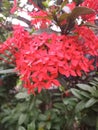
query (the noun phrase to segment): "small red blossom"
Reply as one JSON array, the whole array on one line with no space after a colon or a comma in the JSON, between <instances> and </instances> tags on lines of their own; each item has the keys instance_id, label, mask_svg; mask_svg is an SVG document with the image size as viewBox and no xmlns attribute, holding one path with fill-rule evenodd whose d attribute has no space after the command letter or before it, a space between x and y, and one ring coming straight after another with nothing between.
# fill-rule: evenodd
<instances>
[{"instance_id":1,"label":"small red blossom","mask_svg":"<svg viewBox=\"0 0 98 130\"><path fill-rule=\"evenodd\" d=\"M76 3L74 2L66 4L67 8L68 6L71 11L76 7Z\"/></svg>"},{"instance_id":2,"label":"small red blossom","mask_svg":"<svg viewBox=\"0 0 98 130\"><path fill-rule=\"evenodd\" d=\"M14 3L12 9L9 11L13 14L17 9L17 0L14 0Z\"/></svg>"},{"instance_id":3,"label":"small red blossom","mask_svg":"<svg viewBox=\"0 0 98 130\"><path fill-rule=\"evenodd\" d=\"M51 22L49 19L47 12L40 10L38 12L34 11L31 13L30 14L32 17L32 19L31 23L36 29L39 28L45 28L49 26Z\"/></svg>"},{"instance_id":4,"label":"small red blossom","mask_svg":"<svg viewBox=\"0 0 98 130\"><path fill-rule=\"evenodd\" d=\"M67 89L64 93L65 98L66 97L68 97L72 96L71 92L68 90Z\"/></svg>"}]
</instances>

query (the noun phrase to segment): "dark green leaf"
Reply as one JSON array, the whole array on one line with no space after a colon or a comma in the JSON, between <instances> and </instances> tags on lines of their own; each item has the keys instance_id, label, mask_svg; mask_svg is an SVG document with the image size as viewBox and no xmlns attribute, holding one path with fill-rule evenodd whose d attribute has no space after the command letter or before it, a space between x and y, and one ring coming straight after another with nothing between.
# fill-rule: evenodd
<instances>
[{"instance_id":1,"label":"dark green leaf","mask_svg":"<svg viewBox=\"0 0 98 130\"><path fill-rule=\"evenodd\" d=\"M91 96L91 94L87 92L83 91L81 91L81 95L85 97L86 98L90 98Z\"/></svg>"},{"instance_id":2,"label":"dark green leaf","mask_svg":"<svg viewBox=\"0 0 98 130\"><path fill-rule=\"evenodd\" d=\"M97 99L98 97L98 90L96 90L92 92L92 96L96 97Z\"/></svg>"},{"instance_id":3,"label":"dark green leaf","mask_svg":"<svg viewBox=\"0 0 98 130\"><path fill-rule=\"evenodd\" d=\"M35 103L37 106L42 103L42 101L38 99L37 99Z\"/></svg>"},{"instance_id":4,"label":"dark green leaf","mask_svg":"<svg viewBox=\"0 0 98 130\"><path fill-rule=\"evenodd\" d=\"M35 121L31 122L28 126L28 129L26 130L35 130Z\"/></svg>"},{"instance_id":5,"label":"dark green leaf","mask_svg":"<svg viewBox=\"0 0 98 130\"><path fill-rule=\"evenodd\" d=\"M96 115L97 117L96 113L92 112L94 111L90 111L87 113L88 114L84 116L83 121L84 122L89 126L95 126L96 122ZM95 129L94 128L94 130L95 130Z\"/></svg>"},{"instance_id":6,"label":"dark green leaf","mask_svg":"<svg viewBox=\"0 0 98 130\"><path fill-rule=\"evenodd\" d=\"M26 130L23 126L19 126L18 130Z\"/></svg>"},{"instance_id":7,"label":"dark green leaf","mask_svg":"<svg viewBox=\"0 0 98 130\"><path fill-rule=\"evenodd\" d=\"M98 117L97 115L96 124L96 130L98 130Z\"/></svg>"},{"instance_id":8,"label":"dark green leaf","mask_svg":"<svg viewBox=\"0 0 98 130\"><path fill-rule=\"evenodd\" d=\"M54 104L53 104L55 108L60 109L61 109L61 110L65 108L64 104L62 103L56 103Z\"/></svg>"},{"instance_id":9,"label":"dark green leaf","mask_svg":"<svg viewBox=\"0 0 98 130\"><path fill-rule=\"evenodd\" d=\"M45 122L40 122L38 125L38 130L46 130L44 128L46 124Z\"/></svg>"},{"instance_id":10,"label":"dark green leaf","mask_svg":"<svg viewBox=\"0 0 98 130\"><path fill-rule=\"evenodd\" d=\"M94 105L92 109L96 112L98 113L98 104Z\"/></svg>"},{"instance_id":11,"label":"dark green leaf","mask_svg":"<svg viewBox=\"0 0 98 130\"><path fill-rule=\"evenodd\" d=\"M1 120L1 123L9 122L11 118L10 115L5 117Z\"/></svg>"},{"instance_id":12,"label":"dark green leaf","mask_svg":"<svg viewBox=\"0 0 98 130\"><path fill-rule=\"evenodd\" d=\"M87 102L83 100L81 101L77 104L75 109L76 113L82 111L85 107L85 103Z\"/></svg>"},{"instance_id":13,"label":"dark green leaf","mask_svg":"<svg viewBox=\"0 0 98 130\"><path fill-rule=\"evenodd\" d=\"M25 114L21 114L18 121L18 124L21 125L25 122L27 115Z\"/></svg>"},{"instance_id":14,"label":"dark green leaf","mask_svg":"<svg viewBox=\"0 0 98 130\"><path fill-rule=\"evenodd\" d=\"M39 116L39 120L42 121L46 121L47 120L47 116L44 114L40 114Z\"/></svg>"},{"instance_id":15,"label":"dark green leaf","mask_svg":"<svg viewBox=\"0 0 98 130\"><path fill-rule=\"evenodd\" d=\"M96 77L93 79L98 82L98 78Z\"/></svg>"},{"instance_id":16,"label":"dark green leaf","mask_svg":"<svg viewBox=\"0 0 98 130\"><path fill-rule=\"evenodd\" d=\"M77 103L78 99L77 101L77 98L65 98L64 100L63 98L63 103L66 105L72 105L76 103Z\"/></svg>"},{"instance_id":17,"label":"dark green leaf","mask_svg":"<svg viewBox=\"0 0 98 130\"><path fill-rule=\"evenodd\" d=\"M25 99L30 96L29 95L27 92L21 92L15 95L17 96L14 96L18 99Z\"/></svg>"},{"instance_id":18,"label":"dark green leaf","mask_svg":"<svg viewBox=\"0 0 98 130\"><path fill-rule=\"evenodd\" d=\"M73 88L72 87L71 91L73 95L79 99L83 99L85 97L81 95L81 91Z\"/></svg>"},{"instance_id":19,"label":"dark green leaf","mask_svg":"<svg viewBox=\"0 0 98 130\"><path fill-rule=\"evenodd\" d=\"M53 126L53 130L60 130L60 126L61 125L57 124Z\"/></svg>"},{"instance_id":20,"label":"dark green leaf","mask_svg":"<svg viewBox=\"0 0 98 130\"><path fill-rule=\"evenodd\" d=\"M87 91L91 93L93 89L94 88L86 84L77 84L78 87L83 90Z\"/></svg>"},{"instance_id":21,"label":"dark green leaf","mask_svg":"<svg viewBox=\"0 0 98 130\"><path fill-rule=\"evenodd\" d=\"M47 130L50 130L51 128L51 122L47 122L46 125Z\"/></svg>"},{"instance_id":22,"label":"dark green leaf","mask_svg":"<svg viewBox=\"0 0 98 130\"><path fill-rule=\"evenodd\" d=\"M98 102L98 100L94 98L92 98L89 100L88 101L87 103L86 101L85 108L88 108L92 106L97 102Z\"/></svg>"}]
</instances>

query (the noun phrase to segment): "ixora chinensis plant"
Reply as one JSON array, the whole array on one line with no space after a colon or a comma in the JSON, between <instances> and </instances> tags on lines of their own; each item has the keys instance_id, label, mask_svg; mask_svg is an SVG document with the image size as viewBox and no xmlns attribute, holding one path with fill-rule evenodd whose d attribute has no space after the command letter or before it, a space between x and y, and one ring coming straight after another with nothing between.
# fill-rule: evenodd
<instances>
[{"instance_id":1,"label":"ixora chinensis plant","mask_svg":"<svg viewBox=\"0 0 98 130\"><path fill-rule=\"evenodd\" d=\"M97 66L98 44L97 46L98 39L92 30L96 29L96 26L94 24L95 18L98 13L98 4L97 0L93 2L92 0L74 0L71 4L66 0L65 1L59 0L51 6L51 1L37 0L28 0L28 4L32 4L37 8L32 11L27 13L32 17L31 26L32 26L31 30L24 28L19 25L13 27L12 33L7 39L4 43L0 43L0 58L1 62L9 63L11 67L15 66L18 73L22 81L21 83L20 79L16 84L16 78L12 75L7 74L0 77L2 88L0 85L0 98L1 102L0 113L0 128L6 130L60 130L98 130L98 81ZM14 0L14 5L10 12L14 15L13 13L18 10L22 12L22 8L18 7L18 4L16 0ZM58 28L59 28L59 32L50 29L53 24ZM35 3L39 5L39 1L45 1L42 3L45 7L37 7ZM23 87L21 91L21 85L28 89L29 96ZM14 85L19 86L13 89ZM56 85L56 89L54 89L54 85ZM36 95L38 90L39 94ZM81 22L79 23L80 18ZM10 81L10 84L7 82ZM36 94L35 96L32 94Z\"/></svg>"},{"instance_id":2,"label":"ixora chinensis plant","mask_svg":"<svg viewBox=\"0 0 98 130\"><path fill-rule=\"evenodd\" d=\"M29 12L28 13L32 18L31 22L32 28L34 31L33 33L28 31L19 25L13 27L13 31L11 37L8 37L6 41L2 44L0 44L0 59L5 61L5 63L7 58L9 63L13 63L16 67L16 71L20 76L20 77L23 82L23 86L28 89L28 92L34 94L36 91L41 92L42 89L48 89L52 86L62 86L66 87L66 79L73 77L81 77L82 75L86 75L90 72L97 68L95 61L98 54L98 37L94 33L91 28L95 27L94 22L95 17L98 12L98 1L86 0L80 1L82 0L75 0L71 3L65 0L59 5L56 4L48 6L50 1L46 1L42 3L47 8L43 10L39 8L37 11ZM39 30L46 30L51 27L54 23L60 31L59 33L53 31L51 32L47 31L43 31L40 33L35 33ZM13 13L18 9L18 5L16 0L14 2L14 6L11 11ZM81 19L81 23L79 25L79 19ZM7 56L6 60L2 57ZM28 1L29 3L34 2Z\"/></svg>"}]
</instances>

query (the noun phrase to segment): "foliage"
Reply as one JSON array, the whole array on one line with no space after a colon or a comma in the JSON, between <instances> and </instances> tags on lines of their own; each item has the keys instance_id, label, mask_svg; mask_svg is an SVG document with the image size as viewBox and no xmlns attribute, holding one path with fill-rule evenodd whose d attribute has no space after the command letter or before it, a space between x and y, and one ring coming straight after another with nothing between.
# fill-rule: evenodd
<instances>
[{"instance_id":1,"label":"foliage","mask_svg":"<svg viewBox=\"0 0 98 130\"><path fill-rule=\"evenodd\" d=\"M1 8L0 15L1 13L0 20L0 43L6 40L7 36L8 37L11 30L11 22L10 24L7 20L7 18L10 14L10 10L12 6L12 4L7 0L3 0L1 3L1 5L0 10Z\"/></svg>"},{"instance_id":2,"label":"foliage","mask_svg":"<svg viewBox=\"0 0 98 130\"><path fill-rule=\"evenodd\" d=\"M3 105L1 109L2 109L1 116L0 114L1 119L1 123L4 124L5 128L8 128L8 130L12 130L13 129L18 130L22 129L27 130L33 130L31 129L38 130L51 130L51 129L55 130L64 129L62 128L67 126L65 126L66 122L65 113L67 111L63 103L55 101L58 103L52 103L54 102L53 99L51 92L47 91L44 91L40 94L36 96L36 97L32 95L28 95L26 91L22 90L22 91L18 93L15 95L16 99L16 103L14 98L14 101L10 105L6 104ZM60 95L59 93L55 93L54 95ZM62 114L62 118L61 116ZM56 99L57 101L57 98Z\"/></svg>"},{"instance_id":3,"label":"foliage","mask_svg":"<svg viewBox=\"0 0 98 130\"><path fill-rule=\"evenodd\" d=\"M97 123L98 117L98 77L96 77L94 78L87 83L89 84L85 84L81 83L77 84L77 88L71 88L70 91L73 95L73 97L69 98L65 98L64 100L64 104L68 105L66 106L72 106L70 105L74 104L74 110L77 116L78 113L79 115L78 120L82 127L83 123L84 124L90 127L94 127L92 128L97 130L98 129L97 125L98 127L98 121Z\"/></svg>"},{"instance_id":4,"label":"foliage","mask_svg":"<svg viewBox=\"0 0 98 130\"><path fill-rule=\"evenodd\" d=\"M78 83L76 87L75 88L71 88L67 90L59 89L61 90L56 89L48 90L44 90L39 94L35 96L31 94L27 94L26 90L18 86L18 90L16 94L12 98L12 100L10 97L10 102L5 102L7 103L2 104L0 118L0 123L4 125L4 129L7 128L7 130L11 130L13 129L18 130L22 129L27 130L35 129L34 130L73 130L87 130L85 129L97 130L98 126L97 122L98 118L98 90L98 77L94 77L93 79L88 82L88 84L86 84Z\"/></svg>"},{"instance_id":5,"label":"foliage","mask_svg":"<svg viewBox=\"0 0 98 130\"><path fill-rule=\"evenodd\" d=\"M9 101L13 98L13 97L16 92L14 88L15 84L16 86L16 81L18 78L18 76L17 75L12 73L6 74L0 73L0 114L2 110L1 111L1 107L5 104L8 106L10 106L10 104L13 103ZM8 36L10 36L12 29L12 27L11 22L10 24L7 20L7 16L8 18L11 14L10 15L10 10L12 6L12 5L8 0L4 0L0 2L0 45L4 43L1 42L4 42ZM0 70L11 68L14 67L10 64L8 64L4 62L4 61L0 59ZM1 124L1 116L0 118L0 129L4 129L4 125Z\"/></svg>"}]
</instances>

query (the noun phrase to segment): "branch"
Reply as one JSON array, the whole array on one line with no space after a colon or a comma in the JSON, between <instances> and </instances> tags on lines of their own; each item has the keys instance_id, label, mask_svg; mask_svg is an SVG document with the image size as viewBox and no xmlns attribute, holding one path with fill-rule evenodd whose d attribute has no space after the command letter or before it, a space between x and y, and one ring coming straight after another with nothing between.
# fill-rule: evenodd
<instances>
[{"instance_id":1,"label":"branch","mask_svg":"<svg viewBox=\"0 0 98 130\"><path fill-rule=\"evenodd\" d=\"M5 74L12 73L16 73L15 70L16 69L8 69L4 70L0 70L0 74Z\"/></svg>"}]
</instances>

